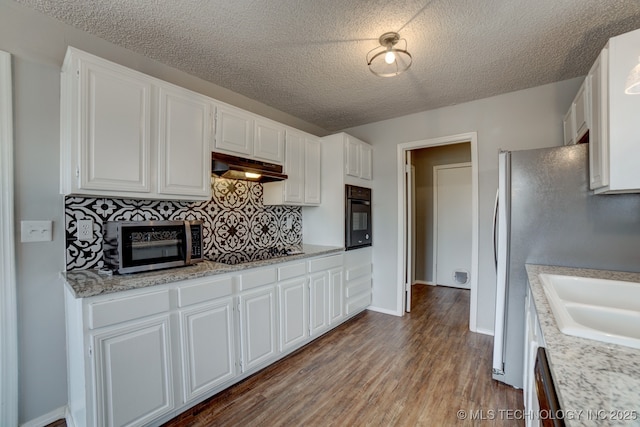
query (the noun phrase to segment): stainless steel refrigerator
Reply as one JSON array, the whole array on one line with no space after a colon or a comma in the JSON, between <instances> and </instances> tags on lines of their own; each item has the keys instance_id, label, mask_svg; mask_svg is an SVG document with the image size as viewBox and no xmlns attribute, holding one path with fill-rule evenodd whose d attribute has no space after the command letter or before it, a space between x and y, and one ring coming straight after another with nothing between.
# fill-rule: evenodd
<instances>
[{"instance_id":1,"label":"stainless steel refrigerator","mask_svg":"<svg viewBox=\"0 0 640 427\"><path fill-rule=\"evenodd\" d=\"M493 371L493 378L518 388L523 387L524 319L524 300L527 283L525 263L640 272L640 194L596 195L589 191L588 168L588 143L570 146L499 153L499 181L494 238L497 276Z\"/></svg>"}]
</instances>

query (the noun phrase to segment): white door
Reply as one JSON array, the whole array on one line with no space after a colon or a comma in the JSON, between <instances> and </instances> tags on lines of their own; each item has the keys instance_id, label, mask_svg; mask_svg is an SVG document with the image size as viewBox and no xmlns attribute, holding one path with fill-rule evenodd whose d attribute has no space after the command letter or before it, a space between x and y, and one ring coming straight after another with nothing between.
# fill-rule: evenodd
<instances>
[{"instance_id":1,"label":"white door","mask_svg":"<svg viewBox=\"0 0 640 427\"><path fill-rule=\"evenodd\" d=\"M434 264L436 285L442 285L470 289L472 238L472 179L470 163L438 166L434 167L434 223L435 237Z\"/></svg>"}]
</instances>

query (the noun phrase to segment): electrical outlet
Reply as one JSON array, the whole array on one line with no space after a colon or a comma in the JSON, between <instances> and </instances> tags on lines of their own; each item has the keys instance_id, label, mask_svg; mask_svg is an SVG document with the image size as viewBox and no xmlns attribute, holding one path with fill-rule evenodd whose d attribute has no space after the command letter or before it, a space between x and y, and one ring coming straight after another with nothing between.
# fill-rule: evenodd
<instances>
[{"instance_id":1,"label":"electrical outlet","mask_svg":"<svg viewBox=\"0 0 640 427\"><path fill-rule=\"evenodd\" d=\"M77 220L77 231L76 236L78 241L89 241L93 240L93 220L89 218L90 219L81 219Z\"/></svg>"}]
</instances>

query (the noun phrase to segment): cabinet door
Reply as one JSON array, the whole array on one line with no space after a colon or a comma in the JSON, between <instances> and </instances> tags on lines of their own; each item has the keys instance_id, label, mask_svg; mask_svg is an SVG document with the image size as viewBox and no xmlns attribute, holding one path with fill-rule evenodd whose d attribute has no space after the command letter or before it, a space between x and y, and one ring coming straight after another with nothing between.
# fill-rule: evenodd
<instances>
[{"instance_id":1,"label":"cabinet door","mask_svg":"<svg viewBox=\"0 0 640 427\"><path fill-rule=\"evenodd\" d=\"M575 142L577 143L581 138L589 129L588 123L589 117L589 105L588 107L589 100L588 96L590 79L587 77L581 86L575 98L574 103L575 126L576 132Z\"/></svg>"},{"instance_id":2,"label":"cabinet door","mask_svg":"<svg viewBox=\"0 0 640 427\"><path fill-rule=\"evenodd\" d=\"M350 176L359 177L360 175L360 147L359 141L352 138L345 134L345 174Z\"/></svg>"},{"instance_id":3,"label":"cabinet door","mask_svg":"<svg viewBox=\"0 0 640 427\"><path fill-rule=\"evenodd\" d=\"M285 154L284 150L285 142L285 131L284 127L276 123L260 119L255 119L255 126L254 157L260 159L270 162L279 164L283 164L285 159Z\"/></svg>"},{"instance_id":4,"label":"cabinet door","mask_svg":"<svg viewBox=\"0 0 640 427\"><path fill-rule=\"evenodd\" d=\"M334 324L342 319L344 315L344 288L343 271L342 267L337 269L333 269L329 271L330 295L330 323Z\"/></svg>"},{"instance_id":5,"label":"cabinet door","mask_svg":"<svg viewBox=\"0 0 640 427\"><path fill-rule=\"evenodd\" d=\"M305 141L305 137L299 133L287 132L286 140L285 173L289 176L284 185L284 198L285 202L296 203L304 203L304 179L305 151L304 147Z\"/></svg>"},{"instance_id":6,"label":"cabinet door","mask_svg":"<svg viewBox=\"0 0 640 427\"><path fill-rule=\"evenodd\" d=\"M280 316L280 350L285 351L298 345L306 340L309 331L308 324L309 320L308 309L309 302L308 297L307 279L305 275L301 277L285 282L278 285Z\"/></svg>"},{"instance_id":7,"label":"cabinet door","mask_svg":"<svg viewBox=\"0 0 640 427\"><path fill-rule=\"evenodd\" d=\"M226 298L219 301L188 310L184 310L180 314L182 346L182 373L184 388L184 402L188 402L194 398L233 378L236 372L235 365L233 310L232 309L232 298Z\"/></svg>"},{"instance_id":8,"label":"cabinet door","mask_svg":"<svg viewBox=\"0 0 640 427\"><path fill-rule=\"evenodd\" d=\"M575 125L574 106L573 102L563 119L564 143L564 145L571 145L575 144Z\"/></svg>"},{"instance_id":9,"label":"cabinet door","mask_svg":"<svg viewBox=\"0 0 640 427\"><path fill-rule=\"evenodd\" d=\"M210 145L212 137L212 105L207 98L186 90L167 86L159 89L158 133L159 145L158 151L159 160L158 173L159 179L158 192L164 194L191 196L203 198L207 198L211 195L210 182Z\"/></svg>"},{"instance_id":10,"label":"cabinet door","mask_svg":"<svg viewBox=\"0 0 640 427\"><path fill-rule=\"evenodd\" d=\"M321 145L319 140L307 138L305 140L304 165L304 200L305 204L321 204Z\"/></svg>"},{"instance_id":11,"label":"cabinet door","mask_svg":"<svg viewBox=\"0 0 640 427\"><path fill-rule=\"evenodd\" d=\"M253 136L254 126L253 117L244 111L227 106L217 106L216 111L216 126L215 149L229 152L236 155L251 156L253 152L254 134Z\"/></svg>"},{"instance_id":12,"label":"cabinet door","mask_svg":"<svg viewBox=\"0 0 640 427\"><path fill-rule=\"evenodd\" d=\"M78 118L80 122L78 172L79 172L79 189L95 190L126 191L145 193L150 192L150 163L151 83L136 73L115 65L96 63L79 59L79 89L80 109Z\"/></svg>"},{"instance_id":13,"label":"cabinet door","mask_svg":"<svg viewBox=\"0 0 640 427\"><path fill-rule=\"evenodd\" d=\"M256 366L273 358L277 355L277 322L275 300L275 286L270 286L263 289L245 293L240 295L239 299L241 326L241 336L242 358L241 363L243 373Z\"/></svg>"},{"instance_id":14,"label":"cabinet door","mask_svg":"<svg viewBox=\"0 0 640 427\"><path fill-rule=\"evenodd\" d=\"M170 317L166 315L156 319L93 335L93 343L95 354L96 402L96 424L102 426L134 426L143 425L173 410L174 404L171 369L169 329Z\"/></svg>"},{"instance_id":15,"label":"cabinet door","mask_svg":"<svg viewBox=\"0 0 640 427\"><path fill-rule=\"evenodd\" d=\"M587 77L590 79L591 115L590 123L589 148L590 182L590 189L594 190L609 185L609 164L607 107L608 97L606 65L607 61L608 49L605 48L598 57L591 68Z\"/></svg>"},{"instance_id":16,"label":"cabinet door","mask_svg":"<svg viewBox=\"0 0 640 427\"><path fill-rule=\"evenodd\" d=\"M324 272L311 275L310 282L310 334L313 336L327 329L329 325L329 287L328 274Z\"/></svg>"},{"instance_id":17,"label":"cabinet door","mask_svg":"<svg viewBox=\"0 0 640 427\"><path fill-rule=\"evenodd\" d=\"M360 149L361 149L360 154L360 178L368 180L372 180L372 156L373 152L372 147L366 144L361 144Z\"/></svg>"}]
</instances>

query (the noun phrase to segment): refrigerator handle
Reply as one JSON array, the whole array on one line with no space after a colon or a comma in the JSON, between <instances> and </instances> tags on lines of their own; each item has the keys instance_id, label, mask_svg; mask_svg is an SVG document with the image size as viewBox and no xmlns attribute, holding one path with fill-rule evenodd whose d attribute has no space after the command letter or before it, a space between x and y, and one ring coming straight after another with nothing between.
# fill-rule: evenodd
<instances>
[{"instance_id":1,"label":"refrigerator handle","mask_svg":"<svg viewBox=\"0 0 640 427\"><path fill-rule=\"evenodd\" d=\"M497 241L498 237L497 232L498 234L497 223L498 218L499 196L499 189L497 189L496 194L494 205L493 220L493 227L492 231L493 235L493 243L494 261L494 265L497 272L498 258L498 249L497 247L498 243Z\"/></svg>"}]
</instances>

